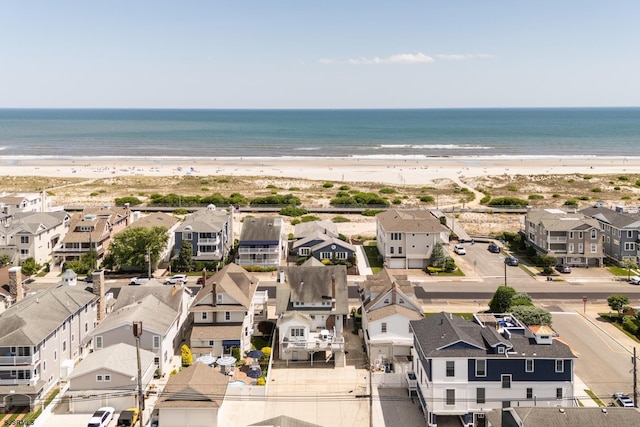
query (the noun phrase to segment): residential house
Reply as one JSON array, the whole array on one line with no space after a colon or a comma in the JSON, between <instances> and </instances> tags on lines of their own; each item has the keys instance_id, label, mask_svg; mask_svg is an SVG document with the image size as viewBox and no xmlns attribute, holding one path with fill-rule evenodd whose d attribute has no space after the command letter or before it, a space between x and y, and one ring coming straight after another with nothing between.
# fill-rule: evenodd
<instances>
[{"instance_id":1,"label":"residential house","mask_svg":"<svg viewBox=\"0 0 640 427\"><path fill-rule=\"evenodd\" d=\"M640 263L640 215L637 211L633 212L626 212L620 207L613 210L607 208L600 205L581 210L580 213L597 220L599 223L603 241L602 242L604 255L615 262L618 263L626 259L631 259L637 263Z\"/></svg>"},{"instance_id":2,"label":"residential house","mask_svg":"<svg viewBox=\"0 0 640 427\"><path fill-rule=\"evenodd\" d=\"M284 233L284 223L282 217L260 217L258 218L246 218L242 225L240 236L236 264L244 266L276 267L280 265L286 254L286 239Z\"/></svg>"},{"instance_id":3,"label":"residential house","mask_svg":"<svg viewBox=\"0 0 640 427\"><path fill-rule=\"evenodd\" d=\"M60 285L22 298L22 278L18 267L14 267L10 273L10 286L16 302L0 314L0 407L4 413L13 407L27 407L32 411L39 407L47 396L68 373L86 352L86 344L97 323L100 297L80 288Z\"/></svg>"},{"instance_id":4,"label":"residential house","mask_svg":"<svg viewBox=\"0 0 640 427\"><path fill-rule=\"evenodd\" d=\"M84 255L93 250L97 253L98 262L102 260L106 254L113 236L128 226L130 222L130 212L128 207L116 208L106 206L102 208L87 208L80 214L74 214L70 221L69 229L65 236L54 250L54 262L58 265L64 262L80 259Z\"/></svg>"},{"instance_id":5,"label":"residential house","mask_svg":"<svg viewBox=\"0 0 640 427\"><path fill-rule=\"evenodd\" d=\"M210 427L218 427L218 413L222 405L229 382L228 377L216 370L203 363L198 362L170 377L164 389L159 395L155 408L158 412L159 425L166 427L183 427L187 426Z\"/></svg>"},{"instance_id":6,"label":"residential house","mask_svg":"<svg viewBox=\"0 0 640 427\"><path fill-rule=\"evenodd\" d=\"M376 215L376 234L377 248L383 259L385 266L392 269L423 269L429 265L432 251L436 243L445 244L449 243L449 231L429 210L404 210L390 209Z\"/></svg>"},{"instance_id":7,"label":"residential house","mask_svg":"<svg viewBox=\"0 0 640 427\"><path fill-rule=\"evenodd\" d=\"M131 407L137 407L138 373L138 360L136 347L123 343L119 343L112 346L90 353L77 365L69 376L69 389L65 395L69 400L69 412L84 413L93 413L96 408L96 399L99 398L102 406L113 406L117 411ZM141 383L143 392L147 391L151 385L156 367L154 361L155 353L140 348Z\"/></svg>"},{"instance_id":8,"label":"residential house","mask_svg":"<svg viewBox=\"0 0 640 427\"><path fill-rule=\"evenodd\" d=\"M159 262L169 262L172 254L175 243L175 230L180 224L179 220L175 216L161 212L156 212L145 215L141 215L139 211L137 211L132 213L133 221L128 228L143 227L141 228L151 229L154 227L166 227L169 238L166 247L159 256Z\"/></svg>"},{"instance_id":9,"label":"residential house","mask_svg":"<svg viewBox=\"0 0 640 427\"><path fill-rule=\"evenodd\" d=\"M70 224L71 215L63 210L54 212L19 212L8 218L0 229L0 254L5 254L10 257L12 264L17 265L28 258L34 258L37 263L42 264L51 261L53 249L65 236Z\"/></svg>"},{"instance_id":10,"label":"residential house","mask_svg":"<svg viewBox=\"0 0 640 427\"><path fill-rule=\"evenodd\" d=\"M578 267L598 267L603 265L603 252L602 233L599 222L595 219L576 212L570 213L557 209L546 209L542 210L533 210L526 213L525 218L525 229L526 243L534 248L538 254L551 256L556 258L558 264L565 264Z\"/></svg>"},{"instance_id":11,"label":"residential house","mask_svg":"<svg viewBox=\"0 0 640 427\"><path fill-rule=\"evenodd\" d=\"M484 412L499 408L559 405L565 407L574 406L574 361L577 357L567 345L544 332L536 334L511 314L476 314L473 322L443 312L410 323L414 337L414 372L408 374L410 392L416 390L428 426L438 426L438 416L452 415L462 417L465 425L471 425L484 417Z\"/></svg>"},{"instance_id":12,"label":"residential house","mask_svg":"<svg viewBox=\"0 0 640 427\"><path fill-rule=\"evenodd\" d=\"M321 427L320 425L304 421L299 419L282 415L279 416L260 421L250 425L250 427L310 427Z\"/></svg>"},{"instance_id":13,"label":"residential house","mask_svg":"<svg viewBox=\"0 0 640 427\"><path fill-rule=\"evenodd\" d=\"M314 231L311 235L293 242L292 247L295 253L300 257L306 257L311 256L319 260L329 260L335 262L348 262L353 263L355 259L355 247L344 241L322 233L318 231Z\"/></svg>"},{"instance_id":14,"label":"residential house","mask_svg":"<svg viewBox=\"0 0 640 427\"><path fill-rule=\"evenodd\" d=\"M17 213L49 212L53 210L59 210L59 208L53 208L51 205L51 198L44 192L40 192L36 193L17 193L11 194L3 193L0 197L0 218L14 215Z\"/></svg>"},{"instance_id":15,"label":"residential house","mask_svg":"<svg viewBox=\"0 0 640 427\"><path fill-rule=\"evenodd\" d=\"M256 322L266 319L268 296L267 291L257 292L258 279L236 264L231 263L207 279L204 286L197 295L193 304L189 310L193 317L193 324L190 339L191 350L195 357L206 355L220 356L224 354L231 354L231 349L237 347L243 352L251 350L251 340ZM261 317L256 317L257 311Z\"/></svg>"},{"instance_id":16,"label":"residential house","mask_svg":"<svg viewBox=\"0 0 640 427\"><path fill-rule=\"evenodd\" d=\"M349 312L346 267L342 265L328 266L304 266L280 267L278 275L278 282L276 292L276 310L279 341L279 357L283 360L314 360L315 353L322 353L327 360L333 356L335 366L345 366L344 349L344 324Z\"/></svg>"},{"instance_id":17,"label":"residential house","mask_svg":"<svg viewBox=\"0 0 640 427\"><path fill-rule=\"evenodd\" d=\"M136 340L133 334L133 322L141 321L143 330L140 340L140 348L153 352L155 356L154 362L162 375L167 374L174 368L173 356L178 352L185 336L185 328L189 307L193 299L191 291L186 287L179 285L170 286L147 283L143 286L129 286L121 288L112 311L91 334L93 341L93 349L97 351L119 343L124 343L135 346Z\"/></svg>"},{"instance_id":18,"label":"residential house","mask_svg":"<svg viewBox=\"0 0 640 427\"><path fill-rule=\"evenodd\" d=\"M410 369L411 350L413 346L413 336L409 323L410 321L422 319L424 316L421 305L415 296L414 287L405 275L392 276L389 269L385 268L378 274L367 276L366 280L360 284L359 289L362 301L362 328L364 332L365 345L375 369L391 372L402 373Z\"/></svg>"},{"instance_id":19,"label":"residential house","mask_svg":"<svg viewBox=\"0 0 640 427\"><path fill-rule=\"evenodd\" d=\"M173 251L173 258L178 257L183 242L187 241L191 243L194 262L225 262L234 243L233 224L232 212L222 209L218 209L213 205L209 205L205 209L197 211L186 216L183 222L179 224L175 231L175 243Z\"/></svg>"},{"instance_id":20,"label":"residential house","mask_svg":"<svg viewBox=\"0 0 640 427\"><path fill-rule=\"evenodd\" d=\"M484 421L477 426L496 427L538 427L542 426L565 427L571 427L575 426L586 427L631 426L640 425L640 412L628 408L616 407L548 407L539 406L535 407L517 407L493 410L486 414L486 418L478 421Z\"/></svg>"}]
</instances>

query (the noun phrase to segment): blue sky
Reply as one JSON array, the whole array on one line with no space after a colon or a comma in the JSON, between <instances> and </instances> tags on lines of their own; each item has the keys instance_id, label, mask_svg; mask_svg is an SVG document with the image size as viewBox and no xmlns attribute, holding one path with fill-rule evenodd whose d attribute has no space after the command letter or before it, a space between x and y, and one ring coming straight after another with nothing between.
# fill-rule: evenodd
<instances>
[{"instance_id":1,"label":"blue sky","mask_svg":"<svg viewBox=\"0 0 640 427\"><path fill-rule=\"evenodd\" d=\"M302 1L63 1L0 0L0 108L400 108L640 106L640 2L636 0L609 2L587 0L539 1Z\"/></svg>"}]
</instances>

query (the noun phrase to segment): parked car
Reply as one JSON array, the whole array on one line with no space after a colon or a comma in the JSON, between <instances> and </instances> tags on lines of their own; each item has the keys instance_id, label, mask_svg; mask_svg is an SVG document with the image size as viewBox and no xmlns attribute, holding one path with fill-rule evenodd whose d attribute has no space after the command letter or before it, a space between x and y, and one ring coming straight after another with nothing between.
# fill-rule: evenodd
<instances>
[{"instance_id":1,"label":"parked car","mask_svg":"<svg viewBox=\"0 0 640 427\"><path fill-rule=\"evenodd\" d=\"M511 256L507 256L509 257L506 257L504 262L509 266L518 266L519 264L519 260L515 257Z\"/></svg>"},{"instance_id":2,"label":"parked car","mask_svg":"<svg viewBox=\"0 0 640 427\"><path fill-rule=\"evenodd\" d=\"M493 243L492 243L488 246L488 250L493 253L500 253L501 249L500 248L497 244Z\"/></svg>"},{"instance_id":3,"label":"parked car","mask_svg":"<svg viewBox=\"0 0 640 427\"><path fill-rule=\"evenodd\" d=\"M203 276L199 276L196 282L196 284L200 285L204 285L205 284L205 280Z\"/></svg>"},{"instance_id":4,"label":"parked car","mask_svg":"<svg viewBox=\"0 0 640 427\"><path fill-rule=\"evenodd\" d=\"M458 244L454 246L454 252L458 254L459 255L464 255L466 254L466 250L465 250L464 246Z\"/></svg>"},{"instance_id":5,"label":"parked car","mask_svg":"<svg viewBox=\"0 0 640 427\"><path fill-rule=\"evenodd\" d=\"M150 279L142 277L135 277L130 280L129 285L142 285L148 282Z\"/></svg>"},{"instance_id":6,"label":"parked car","mask_svg":"<svg viewBox=\"0 0 640 427\"><path fill-rule=\"evenodd\" d=\"M640 276L632 276L629 280L630 283L636 285L640 285Z\"/></svg>"},{"instance_id":7,"label":"parked car","mask_svg":"<svg viewBox=\"0 0 640 427\"><path fill-rule=\"evenodd\" d=\"M565 264L560 264L556 266L556 269L558 272L566 274L571 273L571 267Z\"/></svg>"},{"instance_id":8,"label":"parked car","mask_svg":"<svg viewBox=\"0 0 640 427\"><path fill-rule=\"evenodd\" d=\"M88 423L88 427L106 427L109 423L113 417L115 410L113 407L101 407L94 413Z\"/></svg>"},{"instance_id":9,"label":"parked car","mask_svg":"<svg viewBox=\"0 0 640 427\"><path fill-rule=\"evenodd\" d=\"M163 283L168 284L187 283L188 279L186 275L175 275L169 277L165 279Z\"/></svg>"},{"instance_id":10,"label":"parked car","mask_svg":"<svg viewBox=\"0 0 640 427\"><path fill-rule=\"evenodd\" d=\"M129 408L122 411L119 416L117 423L117 427L133 427L138 420L139 416L139 408Z\"/></svg>"},{"instance_id":11,"label":"parked car","mask_svg":"<svg viewBox=\"0 0 640 427\"><path fill-rule=\"evenodd\" d=\"M617 392L613 394L614 403L618 405L625 408L634 408L634 403L632 399L628 396L626 394L619 392Z\"/></svg>"}]
</instances>

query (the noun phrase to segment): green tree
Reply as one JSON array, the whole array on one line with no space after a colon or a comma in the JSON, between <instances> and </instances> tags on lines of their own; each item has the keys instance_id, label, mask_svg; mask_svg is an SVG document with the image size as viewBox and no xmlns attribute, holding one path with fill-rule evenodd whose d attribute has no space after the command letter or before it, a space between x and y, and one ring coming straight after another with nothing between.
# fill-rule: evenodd
<instances>
[{"instance_id":1,"label":"green tree","mask_svg":"<svg viewBox=\"0 0 640 427\"><path fill-rule=\"evenodd\" d=\"M510 308L510 310L513 315L527 326L536 325L551 326L552 322L552 317L549 311L544 309L532 306L521 305L517 305Z\"/></svg>"},{"instance_id":2,"label":"green tree","mask_svg":"<svg viewBox=\"0 0 640 427\"><path fill-rule=\"evenodd\" d=\"M444 251L442 243L436 242L433 247L432 253L430 259L430 264L434 267L440 268L443 267L446 261L446 257Z\"/></svg>"},{"instance_id":3,"label":"green tree","mask_svg":"<svg viewBox=\"0 0 640 427\"><path fill-rule=\"evenodd\" d=\"M620 262L620 266L623 268L627 269L628 273L628 280L630 280L631 276L631 269L638 269L638 265L633 258L625 258Z\"/></svg>"},{"instance_id":4,"label":"green tree","mask_svg":"<svg viewBox=\"0 0 640 427\"><path fill-rule=\"evenodd\" d=\"M513 297L516 295L515 289L509 286L499 286L493 296L489 303L489 311L493 313L504 313L509 311Z\"/></svg>"},{"instance_id":5,"label":"green tree","mask_svg":"<svg viewBox=\"0 0 640 427\"><path fill-rule=\"evenodd\" d=\"M26 276L30 276L36 273L40 270L41 266L37 263L33 257L30 257L25 260L21 265L22 269L22 273Z\"/></svg>"},{"instance_id":6,"label":"green tree","mask_svg":"<svg viewBox=\"0 0 640 427\"><path fill-rule=\"evenodd\" d=\"M128 267L140 271L147 271L149 260L146 256L150 255L151 270L153 271L159 262L160 253L165 249L169 238L166 227L157 226L150 228L138 227L130 228L116 235L109 248L110 255L105 259L105 264L109 264L113 268L119 268Z\"/></svg>"},{"instance_id":7,"label":"green tree","mask_svg":"<svg viewBox=\"0 0 640 427\"><path fill-rule=\"evenodd\" d=\"M623 308L623 307L629 304L629 299L627 296L618 294L611 294L607 299L608 304L611 309L617 311L619 317Z\"/></svg>"},{"instance_id":8,"label":"green tree","mask_svg":"<svg viewBox=\"0 0 640 427\"><path fill-rule=\"evenodd\" d=\"M175 271L188 271L191 269L193 261L193 251L191 242L183 239L180 249L179 255L174 264Z\"/></svg>"},{"instance_id":9,"label":"green tree","mask_svg":"<svg viewBox=\"0 0 640 427\"><path fill-rule=\"evenodd\" d=\"M184 343L181 347L182 366L187 367L192 365L193 363L193 356L191 351L189 347L185 344Z\"/></svg>"},{"instance_id":10,"label":"green tree","mask_svg":"<svg viewBox=\"0 0 640 427\"><path fill-rule=\"evenodd\" d=\"M0 254L0 268L5 266L9 264L11 260L9 256L6 254Z\"/></svg>"},{"instance_id":11,"label":"green tree","mask_svg":"<svg viewBox=\"0 0 640 427\"><path fill-rule=\"evenodd\" d=\"M530 295L526 293L522 292L519 292L514 295L511 300L511 307L518 306L533 306L532 299Z\"/></svg>"}]
</instances>

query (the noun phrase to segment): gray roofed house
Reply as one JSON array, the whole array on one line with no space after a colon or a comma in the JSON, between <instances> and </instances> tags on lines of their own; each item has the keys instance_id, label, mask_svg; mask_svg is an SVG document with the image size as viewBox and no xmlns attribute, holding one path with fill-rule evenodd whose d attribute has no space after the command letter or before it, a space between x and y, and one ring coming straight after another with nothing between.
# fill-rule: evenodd
<instances>
[{"instance_id":1,"label":"gray roofed house","mask_svg":"<svg viewBox=\"0 0 640 427\"><path fill-rule=\"evenodd\" d=\"M194 355L210 355L220 356L224 354L230 354L232 347L240 348L241 351L248 351L251 347L251 337L253 333L254 325L257 321L266 319L266 306L268 299L268 295L266 291L257 292L258 280L255 276L236 264L227 265L206 280L205 284L196 297L190 311L193 315L193 323L189 342ZM264 316L256 315L258 307Z\"/></svg>"},{"instance_id":2,"label":"gray roofed house","mask_svg":"<svg viewBox=\"0 0 640 427\"><path fill-rule=\"evenodd\" d=\"M438 243L444 244L448 243L449 230L428 210L406 210L390 209L376 215L376 239L378 251L382 255L385 265L392 269L401 269L424 268L428 265L434 245Z\"/></svg>"},{"instance_id":3,"label":"gray roofed house","mask_svg":"<svg viewBox=\"0 0 640 427\"><path fill-rule=\"evenodd\" d=\"M534 248L539 254L552 256L556 258L558 264L566 264L571 266L586 267L592 266L597 267L603 265L603 253L602 233L599 222L595 219L576 212L571 213L558 209L529 210L525 216L525 229L526 243Z\"/></svg>"},{"instance_id":4,"label":"gray roofed house","mask_svg":"<svg viewBox=\"0 0 640 427\"><path fill-rule=\"evenodd\" d=\"M92 333L94 349L98 350L120 343L135 345L135 339L132 333L132 323L141 320L143 331L140 341L140 347L154 353L157 358L156 362L162 374L166 373L173 369L171 357L179 346L185 337L188 309L193 297L190 290L184 286L176 285L172 286L148 284L144 286L129 286L121 288L112 311Z\"/></svg>"},{"instance_id":5,"label":"gray roofed house","mask_svg":"<svg viewBox=\"0 0 640 427\"><path fill-rule=\"evenodd\" d=\"M229 381L227 376L203 363L195 362L194 364L170 377L165 387L158 397L155 407L159 412L162 427L182 427L186 425L210 426L214 427L218 425L218 412L223 403Z\"/></svg>"},{"instance_id":6,"label":"gray roofed house","mask_svg":"<svg viewBox=\"0 0 640 427\"><path fill-rule=\"evenodd\" d=\"M96 304L98 297L81 288L60 285L28 296L16 303L0 314L0 408L15 406L28 406L32 410L40 405L47 395L75 364L87 351L85 344L97 321Z\"/></svg>"},{"instance_id":7,"label":"gray roofed house","mask_svg":"<svg viewBox=\"0 0 640 427\"><path fill-rule=\"evenodd\" d=\"M294 230L294 235L295 239L301 239L311 235L316 235L319 233L330 237L337 238L339 237L338 229L335 223L325 220L321 221L317 221L303 222L295 225Z\"/></svg>"},{"instance_id":8,"label":"gray roofed house","mask_svg":"<svg viewBox=\"0 0 640 427\"><path fill-rule=\"evenodd\" d=\"M342 265L335 266L303 266L281 267L278 273L278 283L276 291L276 314L279 318L277 324L279 331L280 358L284 360L309 360L317 352L333 353L336 366L344 366L344 323L349 312L346 267Z\"/></svg>"},{"instance_id":9,"label":"gray roofed house","mask_svg":"<svg viewBox=\"0 0 640 427\"><path fill-rule=\"evenodd\" d=\"M174 233L175 239L175 244L172 257L176 258L179 254L182 243L186 241L191 243L194 261L224 261L228 256L234 242L233 218L231 212L224 209L217 209L214 205L210 205L204 208L186 216L183 222L179 224Z\"/></svg>"},{"instance_id":10,"label":"gray roofed house","mask_svg":"<svg viewBox=\"0 0 640 427\"><path fill-rule=\"evenodd\" d=\"M242 224L242 230L240 234L238 250L237 263L242 266L252 266L254 265L266 267L271 266L279 266L286 253L286 238L284 234L284 225L282 217L258 217L254 218L246 218Z\"/></svg>"},{"instance_id":11,"label":"gray roofed house","mask_svg":"<svg viewBox=\"0 0 640 427\"><path fill-rule=\"evenodd\" d=\"M603 238L603 247L604 255L614 261L619 262L629 258L636 261L636 263L640 263L640 215L637 211L631 212L626 212L622 209L613 210L599 206L582 209L581 213L598 221L601 227Z\"/></svg>"},{"instance_id":12,"label":"gray roofed house","mask_svg":"<svg viewBox=\"0 0 640 427\"><path fill-rule=\"evenodd\" d=\"M408 375L416 380L409 381L409 391L416 391L427 422L437 425L437 416L454 415L463 417L466 422L473 422L488 410L506 407L525 407L534 406L533 389L539 401L551 402L555 405L572 406L574 397L573 382L574 359L578 357L567 344L549 335L545 328L530 329L511 314L479 314L471 321L444 312L410 323L414 336L414 347L413 372Z\"/></svg>"},{"instance_id":13,"label":"gray roofed house","mask_svg":"<svg viewBox=\"0 0 640 427\"><path fill-rule=\"evenodd\" d=\"M596 408L584 407L539 407L516 407L503 410L499 409L490 411L485 415L490 427L538 427L542 426L557 427L599 427L622 426L635 426L640 425L640 411L619 407L600 407Z\"/></svg>"}]
</instances>

